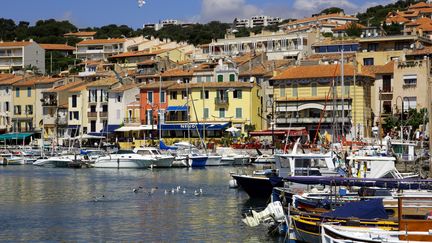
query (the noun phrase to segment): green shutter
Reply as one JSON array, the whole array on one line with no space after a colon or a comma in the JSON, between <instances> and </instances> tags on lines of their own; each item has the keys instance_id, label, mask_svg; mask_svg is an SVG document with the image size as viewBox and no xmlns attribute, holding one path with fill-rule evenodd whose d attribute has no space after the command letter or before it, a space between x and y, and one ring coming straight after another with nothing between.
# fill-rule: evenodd
<instances>
[{"instance_id":1,"label":"green shutter","mask_svg":"<svg viewBox=\"0 0 432 243\"><path fill-rule=\"evenodd\" d=\"M230 82L234 82L235 80L235 74L230 74L229 76L229 80Z\"/></svg>"},{"instance_id":2,"label":"green shutter","mask_svg":"<svg viewBox=\"0 0 432 243\"><path fill-rule=\"evenodd\" d=\"M223 75L218 75L218 82L223 82Z\"/></svg>"},{"instance_id":3,"label":"green shutter","mask_svg":"<svg viewBox=\"0 0 432 243\"><path fill-rule=\"evenodd\" d=\"M242 118L242 108L236 108L236 118Z\"/></svg>"}]
</instances>

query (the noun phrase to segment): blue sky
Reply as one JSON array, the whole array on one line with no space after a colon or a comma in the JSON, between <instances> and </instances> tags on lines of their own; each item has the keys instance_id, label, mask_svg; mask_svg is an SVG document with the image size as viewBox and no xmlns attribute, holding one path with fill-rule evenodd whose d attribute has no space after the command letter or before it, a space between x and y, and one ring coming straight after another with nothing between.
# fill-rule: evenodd
<instances>
[{"instance_id":1,"label":"blue sky","mask_svg":"<svg viewBox=\"0 0 432 243\"><path fill-rule=\"evenodd\" d=\"M33 24L36 20L53 18L59 20L68 20L79 27L86 27L101 26L109 24L125 24L135 28L141 27L145 23L157 22L162 19L177 19L189 22L207 22L211 20L230 22L236 17L249 17L253 15L263 14L285 18L299 18L309 16L327 7L334 6L342 7L349 13L354 13L378 4L386 4L395 0L146 0L146 4L142 8L138 7L137 0L23 0L14 0L2 5L0 9L0 17L13 19L17 21L22 20L29 21Z\"/></svg>"}]
</instances>

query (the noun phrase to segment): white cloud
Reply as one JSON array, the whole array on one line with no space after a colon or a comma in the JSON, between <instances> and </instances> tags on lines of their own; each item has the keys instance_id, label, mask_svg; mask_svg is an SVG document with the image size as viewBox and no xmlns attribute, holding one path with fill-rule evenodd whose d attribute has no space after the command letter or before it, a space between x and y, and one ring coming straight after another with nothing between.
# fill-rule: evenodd
<instances>
[{"instance_id":1,"label":"white cloud","mask_svg":"<svg viewBox=\"0 0 432 243\"><path fill-rule=\"evenodd\" d=\"M226 22L232 22L236 18L248 18L254 15L258 15L263 12L256 6L251 4L247 4L246 0L202 0L202 4L201 13L199 17L201 21L205 22L213 20L218 20Z\"/></svg>"}]
</instances>

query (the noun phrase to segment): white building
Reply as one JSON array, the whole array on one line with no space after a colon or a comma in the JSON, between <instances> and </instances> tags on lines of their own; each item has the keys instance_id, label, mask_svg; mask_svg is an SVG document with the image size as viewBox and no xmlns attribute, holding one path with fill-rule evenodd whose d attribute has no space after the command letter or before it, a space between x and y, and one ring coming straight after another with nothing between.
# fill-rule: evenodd
<instances>
[{"instance_id":1,"label":"white building","mask_svg":"<svg viewBox=\"0 0 432 243\"><path fill-rule=\"evenodd\" d=\"M45 50L38 44L32 40L28 41L22 41L6 42L0 41L0 71L12 72L18 70L22 70L27 67L31 66L37 68L40 73L45 73Z\"/></svg>"},{"instance_id":2,"label":"white building","mask_svg":"<svg viewBox=\"0 0 432 243\"><path fill-rule=\"evenodd\" d=\"M235 19L235 24L236 28L242 28L240 27L250 28L262 26L266 26L278 24L279 23L283 20L279 17L274 17L262 15L258 15L260 16L253 16L252 18L248 19Z\"/></svg>"},{"instance_id":3,"label":"white building","mask_svg":"<svg viewBox=\"0 0 432 243\"><path fill-rule=\"evenodd\" d=\"M136 96L139 95L140 91L137 84L133 83L128 83L130 84L125 84L112 89L109 93L108 97L108 106L110 110L108 118L108 132L112 132L113 129L120 127L121 124L128 124L133 123L140 124L139 118L137 121L131 119L132 116L126 116L127 105L135 101L136 101Z\"/></svg>"},{"instance_id":4,"label":"white building","mask_svg":"<svg viewBox=\"0 0 432 243\"><path fill-rule=\"evenodd\" d=\"M84 40L76 44L76 50L74 53L77 59L86 60L102 60L107 61L110 56L122 53L127 49L124 48L124 44L126 41L126 39L120 38L114 39L102 39Z\"/></svg>"}]
</instances>

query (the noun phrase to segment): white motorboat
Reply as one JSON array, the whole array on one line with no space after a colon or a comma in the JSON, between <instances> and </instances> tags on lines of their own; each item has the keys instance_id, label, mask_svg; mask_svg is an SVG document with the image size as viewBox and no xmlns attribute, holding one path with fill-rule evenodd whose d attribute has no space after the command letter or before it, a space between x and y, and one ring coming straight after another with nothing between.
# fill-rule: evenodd
<instances>
[{"instance_id":1,"label":"white motorboat","mask_svg":"<svg viewBox=\"0 0 432 243\"><path fill-rule=\"evenodd\" d=\"M95 161L94 167L97 168L147 168L151 165L156 163L156 159L149 156L144 156L133 152L129 150L120 150L116 153L110 154L106 156L100 157Z\"/></svg>"},{"instance_id":2,"label":"white motorboat","mask_svg":"<svg viewBox=\"0 0 432 243\"><path fill-rule=\"evenodd\" d=\"M25 164L25 158L21 156L16 156L11 153L8 151L1 151L0 154L0 165L21 165Z\"/></svg>"},{"instance_id":3,"label":"white motorboat","mask_svg":"<svg viewBox=\"0 0 432 243\"><path fill-rule=\"evenodd\" d=\"M206 155L208 156L206 164L206 166L217 166L224 165L226 164L222 164L222 156L214 154L210 154Z\"/></svg>"},{"instance_id":4,"label":"white motorboat","mask_svg":"<svg viewBox=\"0 0 432 243\"><path fill-rule=\"evenodd\" d=\"M227 154L222 156L222 162L223 164L236 165L249 165L250 163L250 156L245 154Z\"/></svg>"},{"instance_id":5,"label":"white motorboat","mask_svg":"<svg viewBox=\"0 0 432 243\"><path fill-rule=\"evenodd\" d=\"M151 166L158 167L172 167L174 160L174 156L162 154L159 149L151 147L141 147L133 149L133 152L143 156L148 157L155 160L154 161Z\"/></svg>"},{"instance_id":6,"label":"white motorboat","mask_svg":"<svg viewBox=\"0 0 432 243\"><path fill-rule=\"evenodd\" d=\"M72 159L68 156L53 156L53 157L38 159L32 164L36 166L53 167L66 167L61 165L66 165L70 163L73 163L73 159Z\"/></svg>"}]
</instances>

